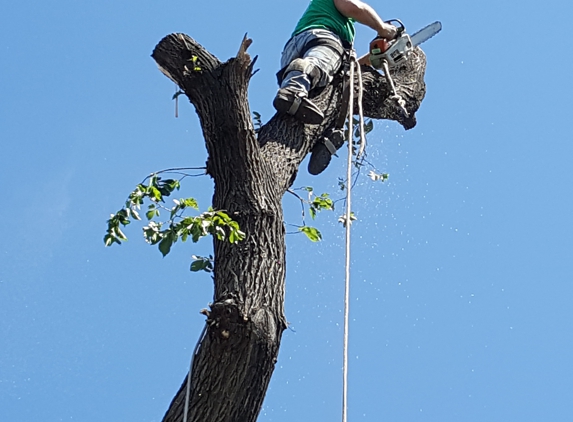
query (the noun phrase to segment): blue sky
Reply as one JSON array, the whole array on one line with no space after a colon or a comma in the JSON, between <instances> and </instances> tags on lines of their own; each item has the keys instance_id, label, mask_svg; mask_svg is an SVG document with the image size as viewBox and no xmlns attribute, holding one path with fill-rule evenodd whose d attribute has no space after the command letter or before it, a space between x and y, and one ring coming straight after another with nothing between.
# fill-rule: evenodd
<instances>
[{"instance_id":1,"label":"blue sky","mask_svg":"<svg viewBox=\"0 0 573 422\"><path fill-rule=\"evenodd\" d=\"M391 177L384 185L361 176L353 195L358 220L353 227L350 356L350 421L569 421L573 419L572 323L570 301L573 289L570 163L573 150L570 120L572 91L569 22L572 11L569 1L490 1L470 3L446 1L370 2L384 19L399 17L412 32L435 20L443 21L443 33L423 46L428 56L428 94L418 114L418 127L406 133L393 122L378 122L369 137L368 160ZM130 190L150 172L171 167L204 165L205 151L195 111L182 100L178 119L174 118L173 84L158 71L150 55L155 44L169 32L186 32L223 60L235 55L245 32L255 41L249 51L260 58L250 89L251 109L270 119L280 52L308 2L293 0L286 5L259 1L174 2L10 2L0 16L0 170L4 183L3 234L0 249L0 421L159 421L183 378L204 318L198 313L213 298L210 278L189 273L190 255L210 253L210 242L179 246L167 257L145 245L135 224L126 231L131 240L120 247L103 248L104 221L121 206ZM344 258L342 229L336 221L341 209L317 219L325 241L314 245L301 236L289 235L286 312L293 329L285 332L278 363L259 421L332 420L340 418ZM336 193L336 179L344 174L344 159L338 159L319 177L308 176L304 164L295 185ZM204 208L209 205L212 186L207 178L186 180L181 194L196 197ZM285 197L286 223L300 224L299 204ZM359 27L357 43L359 54L365 53L373 32Z\"/></svg>"}]
</instances>

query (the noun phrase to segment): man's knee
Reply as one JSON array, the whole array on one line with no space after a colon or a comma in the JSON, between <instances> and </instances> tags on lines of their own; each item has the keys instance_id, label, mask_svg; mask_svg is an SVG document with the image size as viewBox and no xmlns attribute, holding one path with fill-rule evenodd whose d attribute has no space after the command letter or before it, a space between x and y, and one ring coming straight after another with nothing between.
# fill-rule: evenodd
<instances>
[{"instance_id":1,"label":"man's knee","mask_svg":"<svg viewBox=\"0 0 573 422\"><path fill-rule=\"evenodd\" d=\"M316 85L320 87L325 86L331 82L334 75L338 72L341 67L342 61L342 56L337 54L332 50L327 47L317 47L317 48L310 50L305 57L305 58L313 63L316 67L320 69L320 80Z\"/></svg>"},{"instance_id":2,"label":"man's knee","mask_svg":"<svg viewBox=\"0 0 573 422\"><path fill-rule=\"evenodd\" d=\"M323 72L318 66L313 63L313 61L306 58L296 58L283 70L282 75L284 78L289 72L294 71L298 71L307 75L308 75L311 82L311 89L315 87L321 80L323 76Z\"/></svg>"}]
</instances>

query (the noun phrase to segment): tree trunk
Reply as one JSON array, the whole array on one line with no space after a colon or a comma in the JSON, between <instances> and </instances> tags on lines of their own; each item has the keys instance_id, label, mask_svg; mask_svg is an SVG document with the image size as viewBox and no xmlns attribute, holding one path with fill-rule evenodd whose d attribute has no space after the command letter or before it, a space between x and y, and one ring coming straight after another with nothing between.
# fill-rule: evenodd
<instances>
[{"instance_id":1,"label":"tree trunk","mask_svg":"<svg viewBox=\"0 0 573 422\"><path fill-rule=\"evenodd\" d=\"M236 57L223 63L185 34L171 34L159 42L152 55L162 72L181 88L195 107L200 120L208 153L207 172L214 180L213 208L228 211L246 234L245 240L236 244L214 240L214 299L210 311L205 311L207 328L194 359L192 370L188 421L193 422L254 422L257 418L277 359L282 333L287 326L284 311L285 263L285 233L281 202L284 194L294 181L299 165L326 129L335 124L342 92L342 81L339 76L313 99L326 114L322 125L304 125L289 116L276 115L262 128L257 137L254 130L247 96L247 92L255 61L246 52L252 41L244 37ZM408 62L393 75L411 117L403 117L396 104L390 99L386 80L374 69L363 67L364 114L369 118L397 120L408 130L416 124L414 114L425 95L425 56L419 48ZM182 422L187 382L186 378L165 415L163 422Z\"/></svg>"}]
</instances>

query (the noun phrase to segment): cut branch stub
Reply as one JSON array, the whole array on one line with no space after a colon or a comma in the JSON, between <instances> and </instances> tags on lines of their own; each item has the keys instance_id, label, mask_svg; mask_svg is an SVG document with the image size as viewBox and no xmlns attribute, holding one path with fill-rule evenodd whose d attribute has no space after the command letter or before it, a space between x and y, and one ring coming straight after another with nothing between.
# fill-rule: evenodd
<instances>
[{"instance_id":1,"label":"cut branch stub","mask_svg":"<svg viewBox=\"0 0 573 422\"><path fill-rule=\"evenodd\" d=\"M391 72L398 93L405 101L409 117L405 116L396 102L390 98L391 93L385 78L376 70L368 66L362 66L363 78L363 106L365 116L375 119L385 119L398 121L406 130L413 128L416 124L415 114L425 96L426 90L424 79L426 67L426 56L420 48L416 48L412 54L405 63Z\"/></svg>"},{"instance_id":2,"label":"cut branch stub","mask_svg":"<svg viewBox=\"0 0 573 422\"><path fill-rule=\"evenodd\" d=\"M198 43L187 35L180 33L174 33L163 38L158 44L151 55L156 62L161 72L177 84L181 89L185 90L185 82L188 77L197 76L201 74L203 70L209 72L222 64L218 59L206 50Z\"/></svg>"}]
</instances>

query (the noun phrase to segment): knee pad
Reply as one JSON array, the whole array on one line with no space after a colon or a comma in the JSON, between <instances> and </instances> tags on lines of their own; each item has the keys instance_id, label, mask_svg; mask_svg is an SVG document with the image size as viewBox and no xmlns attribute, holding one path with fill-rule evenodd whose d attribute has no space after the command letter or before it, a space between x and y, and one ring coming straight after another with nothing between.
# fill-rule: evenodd
<instances>
[{"instance_id":1,"label":"knee pad","mask_svg":"<svg viewBox=\"0 0 573 422\"><path fill-rule=\"evenodd\" d=\"M311 85L311 90L317 85L320 80L322 75L322 71L319 67L315 65L309 60L301 58L297 58L290 63L284 70L283 76L292 71L299 71L306 74L310 77Z\"/></svg>"}]
</instances>

